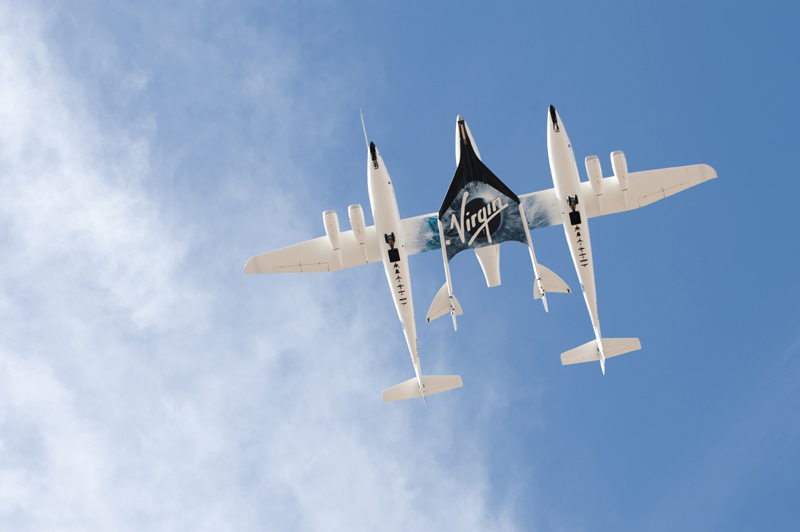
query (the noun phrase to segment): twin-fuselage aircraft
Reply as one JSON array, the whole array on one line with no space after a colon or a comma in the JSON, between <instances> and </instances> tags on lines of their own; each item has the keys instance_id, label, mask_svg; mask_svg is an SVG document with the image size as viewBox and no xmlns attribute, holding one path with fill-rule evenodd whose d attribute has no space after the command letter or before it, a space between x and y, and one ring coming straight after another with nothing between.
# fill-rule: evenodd
<instances>
[{"instance_id":1,"label":"twin-fuselage aircraft","mask_svg":"<svg viewBox=\"0 0 800 532\"><path fill-rule=\"evenodd\" d=\"M517 196L484 165L468 125L461 116L457 117L455 141L456 171L439 212L404 219L400 216L390 176L375 143L367 142L367 174L369 195L374 224L366 227L362 206L353 204L348 209L351 231L341 231L335 211L324 211L323 218L326 236L253 257L245 264L245 273L292 273L332 271L382 261L414 367L415 377L383 391L383 401L390 401L427 396L463 386L459 375L438 376L421 374L408 256L441 249L445 273L445 283L434 298L426 317L428 322L449 313L456 329L456 316L464 313L455 296L449 265L454 256L462 251L474 250L489 287L500 285L499 244L515 240L528 247L534 273L533 297L542 301L547 312L547 293L569 293L570 289L560 277L537 262L530 234L532 230L562 224L591 320L595 339L561 355L562 365L598 360L605 374L606 359L642 348L637 338L602 338L598 316L592 252L588 223L589 218L639 208L716 177L715 171L705 164L628 173L625 155L620 150L610 154L614 176L603 178L599 159L595 156L586 157L585 164L589 181L581 182L571 143L555 107L550 106L547 118L547 148L554 188Z\"/></svg>"}]
</instances>

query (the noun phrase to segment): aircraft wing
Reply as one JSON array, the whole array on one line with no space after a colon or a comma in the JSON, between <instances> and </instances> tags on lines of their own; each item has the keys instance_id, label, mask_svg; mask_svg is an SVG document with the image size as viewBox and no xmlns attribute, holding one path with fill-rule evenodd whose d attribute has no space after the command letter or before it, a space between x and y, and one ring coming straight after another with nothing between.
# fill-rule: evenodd
<instances>
[{"instance_id":1,"label":"aircraft wing","mask_svg":"<svg viewBox=\"0 0 800 532\"><path fill-rule=\"evenodd\" d=\"M603 178L603 195L598 198L593 192L589 181L581 182L581 200L586 202L587 212L590 218L639 208L709 180L718 177L713 168L705 164L685 166L636 172L629 172L628 177L628 188L624 197L615 177ZM518 196L524 209L530 230L538 229L561 224L561 216L554 188ZM437 221L438 212L402 219L408 255L440 249Z\"/></svg>"},{"instance_id":2,"label":"aircraft wing","mask_svg":"<svg viewBox=\"0 0 800 532\"><path fill-rule=\"evenodd\" d=\"M245 265L245 274L264 273L297 273L334 271L374 262L381 262L382 258L380 253L374 225L365 228L366 237L365 244L361 245L357 242L352 230L340 233L340 249L338 254L332 249L327 236L321 237L266 253L250 258Z\"/></svg>"},{"instance_id":3,"label":"aircraft wing","mask_svg":"<svg viewBox=\"0 0 800 532\"><path fill-rule=\"evenodd\" d=\"M615 177L603 178L603 196L595 196L588 181L581 182L581 196L586 205L586 211L590 218L640 208L718 176L713 168L703 164L628 173L628 189L624 196ZM333 271L382 260L374 226L367 226L366 231L366 242L363 246L358 244L352 231L341 232L341 265L326 236L250 258L245 267L245 273L289 273ZM411 255L440 249L438 226L438 213L431 213L403 219L401 223L404 230L407 253ZM553 188L519 196L530 230L561 224L561 216Z\"/></svg>"},{"instance_id":4,"label":"aircraft wing","mask_svg":"<svg viewBox=\"0 0 800 532\"><path fill-rule=\"evenodd\" d=\"M598 216L636 209L642 207L709 180L717 177L716 171L710 166L705 164L694 165L636 172L632 172L628 174L629 187L624 196L615 177L603 178L603 194L598 198L592 191L590 182L581 182L582 197L587 204L587 212L590 218Z\"/></svg>"},{"instance_id":5,"label":"aircraft wing","mask_svg":"<svg viewBox=\"0 0 800 532\"><path fill-rule=\"evenodd\" d=\"M615 176L602 179L602 196L596 196L589 181L581 181L581 201L585 203L586 211L589 218L636 209L650 204L681 191L717 177L713 168L705 164L685 166L628 173L628 190L623 193ZM523 205L526 210L526 216L531 230L562 224L554 188L520 196Z\"/></svg>"},{"instance_id":6,"label":"aircraft wing","mask_svg":"<svg viewBox=\"0 0 800 532\"><path fill-rule=\"evenodd\" d=\"M245 274L266 273L297 273L334 271L370 263L383 261L378 243L376 230L373 224L365 228L365 245L358 245L352 230L340 232L340 241L341 265L335 251L331 248L327 235L252 257L245 264ZM401 222L406 234L406 247L409 255L440 249L436 212L424 215L403 219Z\"/></svg>"},{"instance_id":7,"label":"aircraft wing","mask_svg":"<svg viewBox=\"0 0 800 532\"><path fill-rule=\"evenodd\" d=\"M409 255L440 249L438 226L438 213L432 213L404 219L402 223L405 233L405 239L407 250ZM560 224L561 220L554 189L548 189L519 196L521 206L525 209L526 219L531 230Z\"/></svg>"},{"instance_id":8,"label":"aircraft wing","mask_svg":"<svg viewBox=\"0 0 800 532\"><path fill-rule=\"evenodd\" d=\"M586 212L590 218L610 214L637 209L704 182L717 177L713 168L705 164L685 166L628 173L628 190L623 193L615 176L602 179L602 195L598 197L594 194L589 181L581 181L581 201L585 202ZM520 196L531 230L562 224L554 188Z\"/></svg>"}]
</instances>

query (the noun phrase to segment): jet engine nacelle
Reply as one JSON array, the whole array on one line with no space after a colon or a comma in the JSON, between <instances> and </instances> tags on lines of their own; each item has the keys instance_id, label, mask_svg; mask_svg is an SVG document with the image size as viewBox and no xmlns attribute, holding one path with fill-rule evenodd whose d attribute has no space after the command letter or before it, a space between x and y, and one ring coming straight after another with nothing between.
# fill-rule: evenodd
<instances>
[{"instance_id":1,"label":"jet engine nacelle","mask_svg":"<svg viewBox=\"0 0 800 532\"><path fill-rule=\"evenodd\" d=\"M349 220L355 237L359 245L365 244L366 240L366 234L363 210L360 204L350 205L348 209Z\"/></svg>"},{"instance_id":2,"label":"jet engine nacelle","mask_svg":"<svg viewBox=\"0 0 800 532\"><path fill-rule=\"evenodd\" d=\"M602 189L602 170L599 158L595 155L585 157L585 165L592 189L596 196L601 196L603 192Z\"/></svg>"},{"instance_id":3,"label":"jet engine nacelle","mask_svg":"<svg viewBox=\"0 0 800 532\"><path fill-rule=\"evenodd\" d=\"M616 151L611 153L611 161L614 173L620 185L621 190L624 191L628 190L628 174L626 158L623 151Z\"/></svg>"},{"instance_id":4,"label":"jet engine nacelle","mask_svg":"<svg viewBox=\"0 0 800 532\"><path fill-rule=\"evenodd\" d=\"M325 230L331 246L333 250L340 250L340 233L338 217L334 210L328 210L323 213L323 219Z\"/></svg>"}]
</instances>

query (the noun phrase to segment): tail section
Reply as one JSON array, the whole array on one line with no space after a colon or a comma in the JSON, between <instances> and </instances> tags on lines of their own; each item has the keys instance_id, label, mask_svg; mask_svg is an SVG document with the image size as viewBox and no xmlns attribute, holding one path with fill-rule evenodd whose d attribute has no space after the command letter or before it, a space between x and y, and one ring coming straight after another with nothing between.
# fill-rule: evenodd
<instances>
[{"instance_id":1,"label":"tail section","mask_svg":"<svg viewBox=\"0 0 800 532\"><path fill-rule=\"evenodd\" d=\"M570 293L570 289L563 280L550 270L537 262L533 246L530 235L529 227L524 208L519 204L519 212L525 232L526 240L536 279L533 291L534 293L534 299L542 299L545 312L548 312L548 308L546 296L547 291Z\"/></svg>"},{"instance_id":2,"label":"tail section","mask_svg":"<svg viewBox=\"0 0 800 532\"><path fill-rule=\"evenodd\" d=\"M464 386L461 377L457 375L437 376L430 375L421 377L423 390L420 388L418 379L415 377L408 380L383 391L383 401L387 402L420 397L424 399L424 397Z\"/></svg>"},{"instance_id":3,"label":"tail section","mask_svg":"<svg viewBox=\"0 0 800 532\"><path fill-rule=\"evenodd\" d=\"M641 346L640 340L637 338L603 338L603 350L606 359L630 352L640 350Z\"/></svg>"},{"instance_id":4,"label":"tail section","mask_svg":"<svg viewBox=\"0 0 800 532\"><path fill-rule=\"evenodd\" d=\"M545 292L564 293L571 293L569 286L556 274L541 264L537 264L539 273L541 276L542 287ZM535 293L533 298L538 299L542 296Z\"/></svg>"},{"instance_id":5,"label":"tail section","mask_svg":"<svg viewBox=\"0 0 800 532\"><path fill-rule=\"evenodd\" d=\"M536 281L533 291L534 295L534 299L542 299L546 313L548 310L546 295L547 292L564 293L572 293L567 284L556 274L541 264L536 263L534 269L535 273L539 276Z\"/></svg>"},{"instance_id":6,"label":"tail section","mask_svg":"<svg viewBox=\"0 0 800 532\"><path fill-rule=\"evenodd\" d=\"M432 302L426 317L427 322L430 322L446 314L451 312L451 306L446 282L440 289ZM453 300L455 311L455 315L462 315L463 313L462 309L454 295Z\"/></svg>"},{"instance_id":7,"label":"tail section","mask_svg":"<svg viewBox=\"0 0 800 532\"><path fill-rule=\"evenodd\" d=\"M586 362L597 361L604 362L605 359L641 349L641 345L638 338L602 338L602 354L597 340L593 340L583 345L569 351L562 353L561 357L562 365L568 365Z\"/></svg>"}]
</instances>

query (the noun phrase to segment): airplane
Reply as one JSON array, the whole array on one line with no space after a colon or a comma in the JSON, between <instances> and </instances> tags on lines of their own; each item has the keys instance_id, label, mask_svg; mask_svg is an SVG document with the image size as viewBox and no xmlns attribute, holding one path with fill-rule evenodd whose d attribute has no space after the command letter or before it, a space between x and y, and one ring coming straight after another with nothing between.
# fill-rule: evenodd
<instances>
[{"instance_id":1,"label":"airplane","mask_svg":"<svg viewBox=\"0 0 800 532\"><path fill-rule=\"evenodd\" d=\"M367 144L367 183L374 226L365 226L362 205L352 205L347 209L352 230L341 232L336 212L332 210L324 211L323 218L326 236L253 257L245 264L245 274L262 273L284 273L333 271L370 263L382 262L414 367L415 377L383 391L383 402L421 397L427 406L426 397L463 386L460 375L422 375L420 363L408 257L412 254L433 249L438 243L417 240L426 236L420 233L419 218L401 220L390 176L380 153L374 143L369 141L364 127L364 133Z\"/></svg>"},{"instance_id":2,"label":"airplane","mask_svg":"<svg viewBox=\"0 0 800 532\"><path fill-rule=\"evenodd\" d=\"M548 155L554 187L551 191L557 206L556 212L550 212L562 224L593 327L595 340L561 354L562 365L599 361L604 375L606 359L641 349L639 338L602 338L598 315L596 290L588 218L639 208L718 176L712 167L704 164L639 172L628 173L626 158L622 151L614 151L610 155L614 178L603 178L599 158L594 155L585 158L585 166L590 181L581 183L573 149L561 119L555 108L551 104L547 117L547 141Z\"/></svg>"},{"instance_id":3,"label":"airplane","mask_svg":"<svg viewBox=\"0 0 800 532\"><path fill-rule=\"evenodd\" d=\"M623 152L612 152L613 177L603 178L598 158L592 155L585 160L590 181L581 183L570 142L555 109L551 106L548 119L548 151L555 188L517 196L485 166L468 126L460 114L456 121L455 151L457 169L439 212L401 219L391 181L380 153L364 132L367 145L367 168L368 188L374 226L366 226L361 205L352 205L347 209L352 230L340 232L337 214L330 210L322 213L326 236L252 257L245 264L245 274L327 272L382 261L415 371L415 377L383 391L383 402L420 397L425 401L426 396L461 387L464 383L459 375L423 375L420 366L408 257L423 252L442 250L446 282L435 296L426 316L428 322L449 313L457 330L456 318L463 311L453 292L449 263L456 254L469 249L475 252L489 288L500 284L499 243L516 240L528 247L534 271L534 299L541 299L547 312L546 292L569 293L570 289L557 275L537 262L529 231L561 224L564 228L595 331L595 340L561 355L563 365L599 360L604 373L605 359L640 348L639 339L601 339L597 316L595 289L587 222L588 218L636 209L716 177L715 171L705 164L628 173Z\"/></svg>"}]
</instances>

